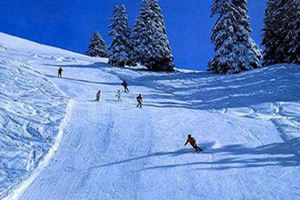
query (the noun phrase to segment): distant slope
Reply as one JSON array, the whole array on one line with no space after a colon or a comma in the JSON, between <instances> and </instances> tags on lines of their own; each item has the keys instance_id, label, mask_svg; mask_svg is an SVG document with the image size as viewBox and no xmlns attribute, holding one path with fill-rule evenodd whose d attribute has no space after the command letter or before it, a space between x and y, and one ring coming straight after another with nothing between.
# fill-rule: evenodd
<instances>
[{"instance_id":1,"label":"distant slope","mask_svg":"<svg viewBox=\"0 0 300 200\"><path fill-rule=\"evenodd\" d=\"M68 113L68 120L62 130L62 136L57 150L46 165L39 168L15 190L5 190L11 194L7 199L41 200L54 199L187 199L226 199L298 199L300 195L299 183L300 163L300 66L280 65L248 72L237 75L221 76L205 72L181 71L174 73L157 73L131 69L121 69L105 64L106 59L96 59L14 38L0 33L0 44L4 50L0 53L0 58L9 64L5 64L5 79L13 78L12 85L24 93L27 85L37 87L36 91L28 95L27 99L15 98L16 106L24 101L33 107L32 103L46 100L35 95L40 93L43 98L50 94L51 104L41 104L43 113L60 117L51 132L54 139L66 108L66 103L70 98L74 103L72 108ZM195 136L200 146L206 149L200 154L195 154L190 147L183 147L188 132ZM120 84L123 78L129 82L130 94L122 94L122 102L117 102L115 96L117 89L123 90ZM7 90L1 90L1 98L5 98L9 94L9 103L1 104L3 116L11 112L7 107L13 98ZM144 98L144 109L136 109L135 98L140 92ZM22 180L18 174L11 178L2 179L11 187ZM95 94L98 89L102 89L102 97L100 103L94 103ZM2 125L1 130L10 131L17 127L19 120L14 124L13 118L8 120L13 125L8 129ZM56 78L58 66L64 66L63 79ZM26 79L17 78L22 75L14 72L20 70L26 70ZM19 45L25 47L21 50L13 44L15 39ZM12 140L3 144L6 148L16 140ZM7 152L1 152L0 158L7 158ZM15 155L10 161L20 162ZM27 132L20 130L14 135ZM62 97L57 104L57 95ZM42 147L50 148L50 143ZM28 75L33 71L34 77ZM30 175L26 170L23 174ZM54 83L58 90L50 82Z\"/></svg>"}]
</instances>

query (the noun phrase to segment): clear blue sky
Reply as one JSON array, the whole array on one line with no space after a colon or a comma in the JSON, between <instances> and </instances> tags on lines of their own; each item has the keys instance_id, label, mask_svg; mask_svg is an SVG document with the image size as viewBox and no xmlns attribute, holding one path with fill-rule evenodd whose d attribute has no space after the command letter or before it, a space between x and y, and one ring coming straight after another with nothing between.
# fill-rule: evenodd
<instances>
[{"instance_id":1,"label":"clear blue sky","mask_svg":"<svg viewBox=\"0 0 300 200\"><path fill-rule=\"evenodd\" d=\"M0 0L0 31L25 38L34 41L59 47L81 53L85 52L90 38L93 32L97 30L101 33L108 44L112 39L107 35L109 22L108 19L112 14L112 9L115 4L124 4L127 8L131 25L133 25L139 9L140 0ZM212 0L159 0L164 14L167 27L167 32L175 58L175 63L178 68L198 69L202 70L206 69L207 64L213 55L213 47L210 42L211 28L214 22L210 17L210 8ZM261 44L261 30L263 27L263 17L266 4L266 0L248 0L251 20L251 26L253 30L253 38L257 43Z\"/></svg>"}]
</instances>

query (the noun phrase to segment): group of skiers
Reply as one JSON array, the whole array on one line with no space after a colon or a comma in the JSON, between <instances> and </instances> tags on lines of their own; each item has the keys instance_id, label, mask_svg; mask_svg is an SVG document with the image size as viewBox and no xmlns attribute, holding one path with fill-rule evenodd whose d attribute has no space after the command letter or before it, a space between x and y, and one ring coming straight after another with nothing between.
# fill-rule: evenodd
<instances>
[{"instance_id":1,"label":"group of skiers","mask_svg":"<svg viewBox=\"0 0 300 200\"><path fill-rule=\"evenodd\" d=\"M143 99L141 94L139 94L136 98L137 102L137 106L136 107L138 108L142 108L142 105ZM123 82L121 84L124 88L124 92L127 93L129 93L128 84L124 79ZM96 94L96 98L95 101L98 102L100 101L101 95L101 90L98 90ZM116 97L118 101L122 101L121 96L121 92L119 89L116 94ZM62 74L63 70L62 67L59 67L58 72L58 78L62 78Z\"/></svg>"},{"instance_id":2,"label":"group of skiers","mask_svg":"<svg viewBox=\"0 0 300 200\"><path fill-rule=\"evenodd\" d=\"M199 152L203 151L197 144L195 138L193 137L189 134L186 143L183 145L185 146L189 143L194 149L197 153L201 153ZM142 105L143 99L141 94L140 94L136 97L137 103L138 103L136 107L138 108L142 108ZM124 79L123 82L121 84L124 88L124 92L127 93L129 93L128 84ZM100 90L96 92L96 97L95 101L98 102L100 101L101 95L101 90ZM116 97L118 101L122 101L121 98L121 92L119 89L116 94ZM58 78L62 78L62 74L63 70L62 67L59 67L58 72Z\"/></svg>"},{"instance_id":3,"label":"group of skiers","mask_svg":"<svg viewBox=\"0 0 300 200\"><path fill-rule=\"evenodd\" d=\"M143 99L141 94L139 94L136 98L137 102L137 106L136 107L138 108L142 108L142 105ZM123 82L120 84L124 87L124 91L125 93L129 93L128 84L124 79ZM95 101L98 102L100 101L101 94L101 90L100 90L96 93L96 97ZM119 90L118 89L116 95L117 101L122 101L121 96L121 91Z\"/></svg>"}]
</instances>

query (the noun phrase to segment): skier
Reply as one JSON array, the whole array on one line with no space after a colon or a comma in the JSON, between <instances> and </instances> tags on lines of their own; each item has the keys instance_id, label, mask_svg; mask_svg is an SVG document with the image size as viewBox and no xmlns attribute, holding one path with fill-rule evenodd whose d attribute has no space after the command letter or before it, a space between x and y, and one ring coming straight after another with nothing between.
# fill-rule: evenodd
<instances>
[{"instance_id":1,"label":"skier","mask_svg":"<svg viewBox=\"0 0 300 200\"><path fill-rule=\"evenodd\" d=\"M136 99L137 99L138 105L137 103L137 108L140 107L138 108L142 108L142 104L143 100L141 94L139 94Z\"/></svg>"},{"instance_id":2,"label":"skier","mask_svg":"<svg viewBox=\"0 0 300 200\"><path fill-rule=\"evenodd\" d=\"M99 102L100 101L101 91L100 89L96 94L96 98L95 101Z\"/></svg>"},{"instance_id":3,"label":"skier","mask_svg":"<svg viewBox=\"0 0 300 200\"><path fill-rule=\"evenodd\" d=\"M116 94L117 100L120 101L121 101L121 93L119 89Z\"/></svg>"},{"instance_id":4,"label":"skier","mask_svg":"<svg viewBox=\"0 0 300 200\"><path fill-rule=\"evenodd\" d=\"M184 146L186 146L189 142L190 144L193 148L194 148L196 152L201 152L202 150L196 143L196 141L189 133L188 138Z\"/></svg>"},{"instance_id":5,"label":"skier","mask_svg":"<svg viewBox=\"0 0 300 200\"><path fill-rule=\"evenodd\" d=\"M59 67L58 72L58 78L62 78L62 74L63 70L62 67Z\"/></svg>"},{"instance_id":6,"label":"skier","mask_svg":"<svg viewBox=\"0 0 300 200\"><path fill-rule=\"evenodd\" d=\"M121 85L124 87L124 92L127 93L129 93L128 84L124 79Z\"/></svg>"}]
</instances>

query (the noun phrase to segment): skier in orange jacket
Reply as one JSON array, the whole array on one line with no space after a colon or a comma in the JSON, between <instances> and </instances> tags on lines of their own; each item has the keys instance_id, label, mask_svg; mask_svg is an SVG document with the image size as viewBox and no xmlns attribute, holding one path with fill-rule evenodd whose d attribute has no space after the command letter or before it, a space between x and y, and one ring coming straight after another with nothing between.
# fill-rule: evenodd
<instances>
[{"instance_id":1,"label":"skier in orange jacket","mask_svg":"<svg viewBox=\"0 0 300 200\"><path fill-rule=\"evenodd\" d=\"M196 142L195 138L194 138L189 134L186 142L184 146L186 146L189 142L190 144L193 148L194 148L196 152L201 152L202 150L196 143Z\"/></svg>"}]
</instances>

